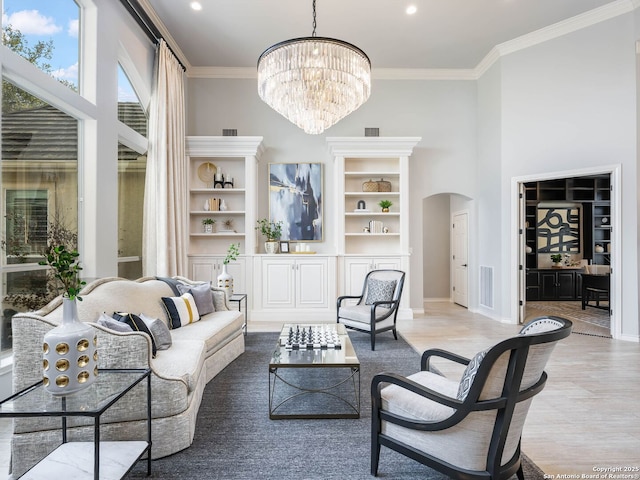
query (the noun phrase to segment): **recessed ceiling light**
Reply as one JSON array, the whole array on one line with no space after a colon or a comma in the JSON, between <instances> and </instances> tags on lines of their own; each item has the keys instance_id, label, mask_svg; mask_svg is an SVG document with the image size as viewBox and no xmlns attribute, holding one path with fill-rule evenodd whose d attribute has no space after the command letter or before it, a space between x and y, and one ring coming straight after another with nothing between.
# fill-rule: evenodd
<instances>
[{"instance_id":1,"label":"recessed ceiling light","mask_svg":"<svg viewBox=\"0 0 640 480\"><path fill-rule=\"evenodd\" d=\"M200 2L196 1L194 1L190 3L191 8L194 10L198 11L202 10L202 6Z\"/></svg>"},{"instance_id":2,"label":"recessed ceiling light","mask_svg":"<svg viewBox=\"0 0 640 480\"><path fill-rule=\"evenodd\" d=\"M406 12L408 15L412 15L416 13L417 12L417 8L415 5L411 5L407 7Z\"/></svg>"}]
</instances>

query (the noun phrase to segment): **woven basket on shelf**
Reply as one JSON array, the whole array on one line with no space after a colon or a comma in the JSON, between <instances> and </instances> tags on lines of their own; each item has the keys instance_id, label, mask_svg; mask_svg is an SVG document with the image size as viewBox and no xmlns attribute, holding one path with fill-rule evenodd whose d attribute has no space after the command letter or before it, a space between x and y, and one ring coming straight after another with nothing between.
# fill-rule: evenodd
<instances>
[{"instance_id":1,"label":"woven basket on shelf","mask_svg":"<svg viewBox=\"0 0 640 480\"><path fill-rule=\"evenodd\" d=\"M382 178L377 182L378 186L378 191L381 192L391 192L391 183L390 181L386 181Z\"/></svg>"},{"instance_id":2,"label":"woven basket on shelf","mask_svg":"<svg viewBox=\"0 0 640 480\"><path fill-rule=\"evenodd\" d=\"M365 192L378 192L379 190L379 182L374 181L370 179L369 181L363 182L362 187L362 191Z\"/></svg>"}]
</instances>

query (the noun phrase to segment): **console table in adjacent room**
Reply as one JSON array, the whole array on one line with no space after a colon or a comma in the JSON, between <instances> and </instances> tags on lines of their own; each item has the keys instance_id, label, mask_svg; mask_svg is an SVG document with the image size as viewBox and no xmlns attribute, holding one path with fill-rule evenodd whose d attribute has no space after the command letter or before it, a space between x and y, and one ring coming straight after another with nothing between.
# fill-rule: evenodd
<instances>
[{"instance_id":1,"label":"console table in adjacent room","mask_svg":"<svg viewBox=\"0 0 640 480\"><path fill-rule=\"evenodd\" d=\"M53 417L61 417L61 445L23 475L21 479L42 480L56 478L70 478L84 480L97 480L101 478L120 479L124 477L135 463L147 453L147 475L151 474L151 369L101 369L94 383L85 389L69 396L55 396L45 390L41 381L23 390L0 402L0 418ZM146 414L147 426L147 438L139 441L100 441L100 417L128 392L146 379L147 396ZM94 421L94 442L67 441L67 420L71 417L92 417Z\"/></svg>"}]
</instances>

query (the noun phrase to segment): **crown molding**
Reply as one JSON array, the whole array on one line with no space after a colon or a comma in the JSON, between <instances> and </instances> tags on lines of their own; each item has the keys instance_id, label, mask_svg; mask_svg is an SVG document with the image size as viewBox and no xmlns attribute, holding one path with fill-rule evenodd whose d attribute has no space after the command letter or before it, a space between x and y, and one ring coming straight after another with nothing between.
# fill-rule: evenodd
<instances>
[{"instance_id":1,"label":"crown molding","mask_svg":"<svg viewBox=\"0 0 640 480\"><path fill-rule=\"evenodd\" d=\"M264 152L263 137L259 136L186 136L186 149L187 155L194 156L234 156L238 157L255 156L259 157Z\"/></svg>"},{"instance_id":2,"label":"crown molding","mask_svg":"<svg viewBox=\"0 0 640 480\"><path fill-rule=\"evenodd\" d=\"M533 46L574 32L633 11L635 9L633 0L617 0L611 3L565 20L548 26L533 32L503 43L496 46L501 56Z\"/></svg>"},{"instance_id":3,"label":"crown molding","mask_svg":"<svg viewBox=\"0 0 640 480\"><path fill-rule=\"evenodd\" d=\"M495 46L481 61L474 70L478 79L501 57L545 42L574 32L597 24L624 14L629 13L640 6L640 0L617 0L611 3L570 18L508 41Z\"/></svg>"},{"instance_id":4,"label":"crown molding","mask_svg":"<svg viewBox=\"0 0 640 480\"><path fill-rule=\"evenodd\" d=\"M476 75L474 69L430 69L388 68L373 68L371 73L372 79L381 80L476 80Z\"/></svg>"},{"instance_id":5,"label":"crown molding","mask_svg":"<svg viewBox=\"0 0 640 480\"><path fill-rule=\"evenodd\" d=\"M409 156L412 154L414 148L422 139L422 137L327 137L326 140L330 151L333 156L379 157L390 156L388 155Z\"/></svg>"},{"instance_id":6,"label":"crown molding","mask_svg":"<svg viewBox=\"0 0 640 480\"><path fill-rule=\"evenodd\" d=\"M160 18L159 18L154 9L150 4L148 0L137 0L139 5L140 5L162 35L163 39L167 42L173 52L178 58L187 72L192 67L183 51L181 49L178 43L172 36Z\"/></svg>"}]
</instances>

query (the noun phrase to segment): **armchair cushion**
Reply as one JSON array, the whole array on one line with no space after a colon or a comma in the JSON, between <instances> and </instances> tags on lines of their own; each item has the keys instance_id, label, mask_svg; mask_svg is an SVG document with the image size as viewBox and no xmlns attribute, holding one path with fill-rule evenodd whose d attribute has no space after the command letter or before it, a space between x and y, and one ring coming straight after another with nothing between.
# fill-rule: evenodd
<instances>
[{"instance_id":1,"label":"armchair cushion","mask_svg":"<svg viewBox=\"0 0 640 480\"><path fill-rule=\"evenodd\" d=\"M393 300L394 293L396 288L397 282L396 280L381 280L374 278L369 278L367 285L367 293L365 303L366 305L370 305L376 302L388 301L389 302Z\"/></svg>"},{"instance_id":2,"label":"armchair cushion","mask_svg":"<svg viewBox=\"0 0 640 480\"><path fill-rule=\"evenodd\" d=\"M384 410L409 418L427 421L440 421L446 419L454 413L454 409L430 400L415 393L409 391L400 386L392 384L385 387L381 390L382 406ZM406 377L411 380L430 389L449 397L454 398L458 388L458 382L428 371L421 371Z\"/></svg>"},{"instance_id":3,"label":"armchair cushion","mask_svg":"<svg viewBox=\"0 0 640 480\"><path fill-rule=\"evenodd\" d=\"M370 324L371 318L371 305L354 305L352 306L348 306L340 307L339 315L341 319L351 320L357 322ZM379 307L376 310L376 318L383 318L387 316L390 310L389 308Z\"/></svg>"}]
</instances>

